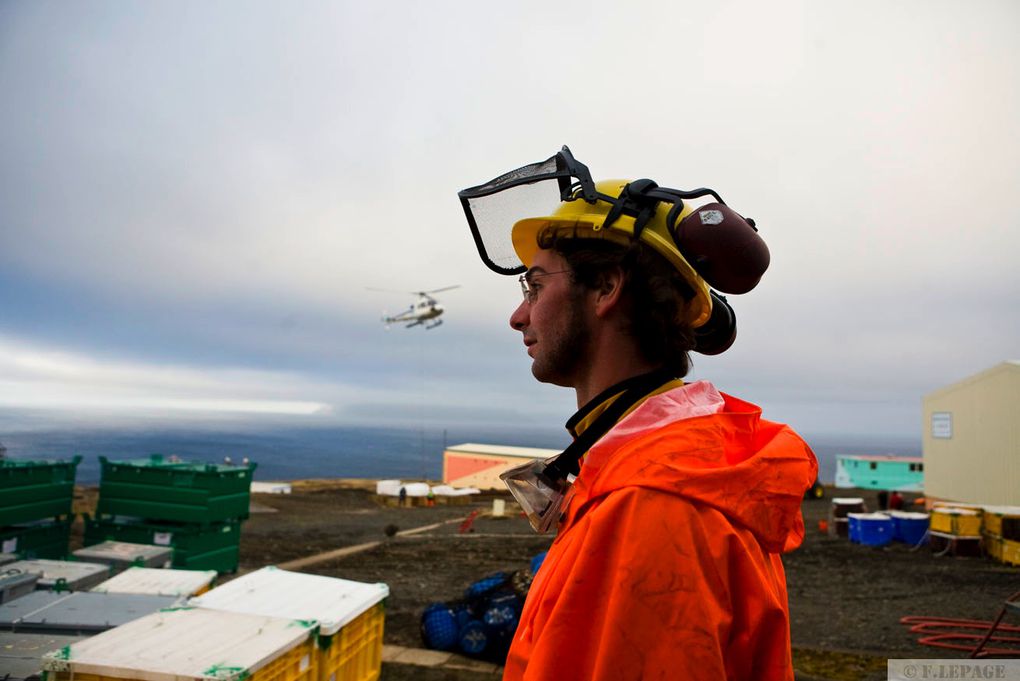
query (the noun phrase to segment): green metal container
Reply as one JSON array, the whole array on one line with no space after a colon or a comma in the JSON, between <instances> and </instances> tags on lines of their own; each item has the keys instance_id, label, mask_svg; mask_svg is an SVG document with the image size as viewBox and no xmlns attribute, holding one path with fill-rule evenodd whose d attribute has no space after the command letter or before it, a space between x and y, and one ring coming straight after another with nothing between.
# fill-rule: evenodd
<instances>
[{"instance_id":1,"label":"green metal container","mask_svg":"<svg viewBox=\"0 0 1020 681\"><path fill-rule=\"evenodd\" d=\"M91 546L107 540L173 547L173 568L188 569L215 570L221 573L235 572L238 566L241 523L239 519L204 525L158 522L120 516L92 518L85 516L84 546Z\"/></svg>"},{"instance_id":2,"label":"green metal container","mask_svg":"<svg viewBox=\"0 0 1020 681\"><path fill-rule=\"evenodd\" d=\"M76 470L81 460L79 455L68 461L56 461L0 459L0 527L71 514Z\"/></svg>"},{"instance_id":3,"label":"green metal container","mask_svg":"<svg viewBox=\"0 0 1020 681\"><path fill-rule=\"evenodd\" d=\"M0 552L15 554L21 559L62 559L67 556L70 532L74 517L70 515L65 518L0 528Z\"/></svg>"},{"instance_id":4,"label":"green metal container","mask_svg":"<svg viewBox=\"0 0 1020 681\"><path fill-rule=\"evenodd\" d=\"M248 518L251 480L257 464L235 465L176 461L157 454L145 459L113 462L101 457L102 474L97 511L98 515L115 515L163 521L206 524Z\"/></svg>"}]
</instances>

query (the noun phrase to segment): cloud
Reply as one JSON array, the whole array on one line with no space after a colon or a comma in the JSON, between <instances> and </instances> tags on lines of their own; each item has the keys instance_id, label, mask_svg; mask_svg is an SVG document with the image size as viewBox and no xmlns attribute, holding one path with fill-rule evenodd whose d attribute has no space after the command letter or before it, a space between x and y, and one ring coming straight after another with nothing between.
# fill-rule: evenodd
<instances>
[{"instance_id":1,"label":"cloud","mask_svg":"<svg viewBox=\"0 0 1020 681\"><path fill-rule=\"evenodd\" d=\"M157 410L289 415L298 416L328 413L331 407L309 396L323 396L324 387L284 372L264 372L245 370L199 370L192 367L167 365L159 366L98 361L86 356L62 351L42 350L0 338L0 407L119 410L153 412Z\"/></svg>"},{"instance_id":2,"label":"cloud","mask_svg":"<svg viewBox=\"0 0 1020 681\"><path fill-rule=\"evenodd\" d=\"M147 400L155 408L228 409L238 400L280 411L284 404L330 405L333 417L363 418L389 404L397 412L426 394L437 415L474 408L478 418L535 418L558 423L571 408L569 394L533 384L518 340L505 324L517 294L513 280L492 275L478 261L455 192L569 145L597 176L650 177L667 186L716 188L738 211L756 218L774 258L759 290L733 299L741 328L736 347L719 358L696 358L697 372L800 418L835 428L841 419L913 432L911 411L922 393L1009 357L1020 334L1014 308L1020 286L1013 255L1020 249L1020 207L1011 197L1020 179L1020 49L1012 34L1020 10L1008 3L987 3L962 15L952 4L863 2L849 8L790 0L756 7L742 3L520 3L497 7L440 0L427 6L308 2L296 13L268 3L101 6L41 2L0 4L0 329L10 349L42 357L58 351L87 378L76 382L54 368L0 366L6 404L81 403L105 399L112 410ZM378 317L411 303L410 297L366 292L366 286L411 291L450 285L445 326L427 334L380 331Z\"/></svg>"}]
</instances>

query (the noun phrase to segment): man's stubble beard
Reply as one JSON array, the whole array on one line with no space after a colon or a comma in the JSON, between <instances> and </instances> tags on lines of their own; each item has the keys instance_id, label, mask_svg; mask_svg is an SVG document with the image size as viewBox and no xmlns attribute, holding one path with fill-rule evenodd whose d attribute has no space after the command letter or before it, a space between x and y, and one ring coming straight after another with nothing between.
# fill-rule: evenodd
<instances>
[{"instance_id":1,"label":"man's stubble beard","mask_svg":"<svg viewBox=\"0 0 1020 681\"><path fill-rule=\"evenodd\" d=\"M581 290L571 296L567 314L569 315L558 328L557 336L553 338L539 339L540 344L547 345L532 364L532 373L538 381L566 387L574 387L578 376L589 359L589 346L591 338L591 329L588 321L581 312L581 305L585 292Z\"/></svg>"}]
</instances>

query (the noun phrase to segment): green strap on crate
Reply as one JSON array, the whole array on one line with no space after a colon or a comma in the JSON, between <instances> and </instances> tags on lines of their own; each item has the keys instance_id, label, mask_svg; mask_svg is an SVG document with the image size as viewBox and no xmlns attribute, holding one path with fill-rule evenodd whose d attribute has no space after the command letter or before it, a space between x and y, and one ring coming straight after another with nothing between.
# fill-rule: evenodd
<instances>
[{"instance_id":1,"label":"green strap on crate","mask_svg":"<svg viewBox=\"0 0 1020 681\"><path fill-rule=\"evenodd\" d=\"M214 665L203 672L204 676L212 677L232 681L242 681L250 676L250 673L245 669L241 667L234 667L222 665Z\"/></svg>"}]
</instances>

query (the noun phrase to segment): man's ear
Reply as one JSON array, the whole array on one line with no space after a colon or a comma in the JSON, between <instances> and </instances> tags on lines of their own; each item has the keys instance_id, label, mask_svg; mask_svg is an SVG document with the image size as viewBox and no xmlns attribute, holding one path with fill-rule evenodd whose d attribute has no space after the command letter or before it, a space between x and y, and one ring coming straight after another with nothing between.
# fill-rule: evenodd
<instances>
[{"instance_id":1,"label":"man's ear","mask_svg":"<svg viewBox=\"0 0 1020 681\"><path fill-rule=\"evenodd\" d=\"M618 310L621 304L623 287L625 282L625 276L622 268L617 266L608 269L603 272L598 283L598 287L595 292L595 314L600 317L605 317Z\"/></svg>"}]
</instances>

